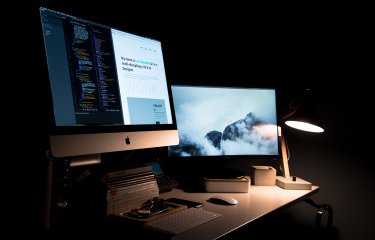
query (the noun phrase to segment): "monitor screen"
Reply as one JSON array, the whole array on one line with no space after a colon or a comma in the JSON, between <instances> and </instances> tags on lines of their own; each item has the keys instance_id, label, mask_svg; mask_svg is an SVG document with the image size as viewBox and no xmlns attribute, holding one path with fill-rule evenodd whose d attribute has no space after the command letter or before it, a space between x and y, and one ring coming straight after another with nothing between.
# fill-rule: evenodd
<instances>
[{"instance_id":1,"label":"monitor screen","mask_svg":"<svg viewBox=\"0 0 375 240\"><path fill-rule=\"evenodd\" d=\"M57 157L98 155L102 153L109 152L166 146L178 144L178 133L171 98L171 90L166 78L161 42L157 40L140 36L64 13L41 7L40 13L50 85L53 111L52 122L50 130L50 145L53 156Z\"/></svg>"},{"instance_id":2,"label":"monitor screen","mask_svg":"<svg viewBox=\"0 0 375 240\"><path fill-rule=\"evenodd\" d=\"M249 158L276 157L279 155L279 151L276 98L276 89L246 88L215 86L194 86L172 85L172 92L177 123L179 134L179 145L168 147L168 157L182 157L186 158L197 157L236 157Z\"/></svg>"}]
</instances>

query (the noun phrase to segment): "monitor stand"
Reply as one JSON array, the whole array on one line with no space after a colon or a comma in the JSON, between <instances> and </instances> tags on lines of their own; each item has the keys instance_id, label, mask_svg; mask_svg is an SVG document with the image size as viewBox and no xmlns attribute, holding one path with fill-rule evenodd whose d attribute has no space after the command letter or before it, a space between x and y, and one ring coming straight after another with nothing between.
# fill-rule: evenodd
<instances>
[{"instance_id":1,"label":"monitor stand","mask_svg":"<svg viewBox=\"0 0 375 240\"><path fill-rule=\"evenodd\" d=\"M88 165L99 164L101 163L101 154L88 154L90 155L75 156L70 158L70 162L69 166L71 167L75 167Z\"/></svg>"}]
</instances>

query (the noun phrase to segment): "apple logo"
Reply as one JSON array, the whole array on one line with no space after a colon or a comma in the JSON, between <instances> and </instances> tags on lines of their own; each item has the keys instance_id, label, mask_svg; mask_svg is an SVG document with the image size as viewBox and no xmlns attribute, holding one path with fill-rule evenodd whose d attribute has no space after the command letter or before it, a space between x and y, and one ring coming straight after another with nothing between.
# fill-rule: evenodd
<instances>
[{"instance_id":1,"label":"apple logo","mask_svg":"<svg viewBox=\"0 0 375 240\"><path fill-rule=\"evenodd\" d=\"M125 139L125 142L128 146L130 143L130 138L127 136Z\"/></svg>"}]
</instances>

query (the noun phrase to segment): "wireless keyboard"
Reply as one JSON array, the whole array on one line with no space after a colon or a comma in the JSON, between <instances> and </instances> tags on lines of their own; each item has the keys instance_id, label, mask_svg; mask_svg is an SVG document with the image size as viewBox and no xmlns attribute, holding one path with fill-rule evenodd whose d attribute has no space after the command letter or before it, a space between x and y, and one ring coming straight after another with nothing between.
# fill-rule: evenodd
<instances>
[{"instance_id":1,"label":"wireless keyboard","mask_svg":"<svg viewBox=\"0 0 375 240\"><path fill-rule=\"evenodd\" d=\"M177 235L191 229L220 217L222 215L220 214L204 210L201 208L189 208L184 210L152 220L146 223L143 227L172 235Z\"/></svg>"}]
</instances>

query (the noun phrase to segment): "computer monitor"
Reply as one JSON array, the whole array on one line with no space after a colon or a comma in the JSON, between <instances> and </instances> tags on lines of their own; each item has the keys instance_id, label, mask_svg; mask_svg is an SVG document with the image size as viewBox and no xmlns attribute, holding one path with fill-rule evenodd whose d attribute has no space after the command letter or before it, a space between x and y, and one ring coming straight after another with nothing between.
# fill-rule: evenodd
<instances>
[{"instance_id":1,"label":"computer monitor","mask_svg":"<svg viewBox=\"0 0 375 240\"><path fill-rule=\"evenodd\" d=\"M232 87L222 86L172 85L172 93L179 135L179 145L168 147L168 157L182 159L230 159L267 159L274 161L278 159L279 155L278 122L276 100L276 89L267 88Z\"/></svg>"},{"instance_id":2,"label":"computer monitor","mask_svg":"<svg viewBox=\"0 0 375 240\"><path fill-rule=\"evenodd\" d=\"M40 15L48 69L52 103L52 111L50 131L50 146L52 155L56 157L70 157L79 164L99 162L101 153L168 146L178 144L178 133L172 103L170 86L167 81L164 64L161 41L140 36L48 8L40 7Z\"/></svg>"}]
</instances>

